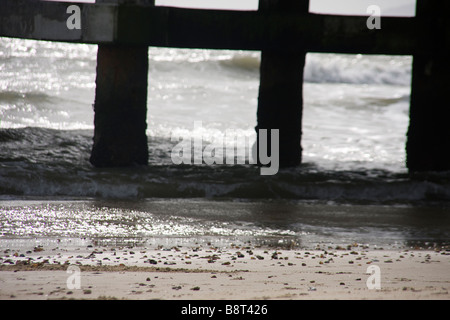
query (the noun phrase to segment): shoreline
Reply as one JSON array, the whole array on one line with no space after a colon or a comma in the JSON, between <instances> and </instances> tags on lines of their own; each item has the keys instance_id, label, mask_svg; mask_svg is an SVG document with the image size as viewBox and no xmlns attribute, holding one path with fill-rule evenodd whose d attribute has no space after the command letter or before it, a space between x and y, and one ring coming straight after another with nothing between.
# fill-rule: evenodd
<instances>
[{"instance_id":1,"label":"shoreline","mask_svg":"<svg viewBox=\"0 0 450 320\"><path fill-rule=\"evenodd\" d=\"M376 299L450 299L450 250L446 248L431 250L405 249L372 249L356 244L347 247L323 248L313 250L272 248L241 244L222 247L203 245L199 246L116 247L45 248L41 246L17 250L7 249L0 252L0 300L93 299L121 299L134 300L138 299L189 300L245 300L338 299L353 300ZM380 289L368 289L367 281L372 275L369 266L379 266ZM73 280L76 273L67 273L69 266L78 272L79 287Z\"/></svg>"}]
</instances>

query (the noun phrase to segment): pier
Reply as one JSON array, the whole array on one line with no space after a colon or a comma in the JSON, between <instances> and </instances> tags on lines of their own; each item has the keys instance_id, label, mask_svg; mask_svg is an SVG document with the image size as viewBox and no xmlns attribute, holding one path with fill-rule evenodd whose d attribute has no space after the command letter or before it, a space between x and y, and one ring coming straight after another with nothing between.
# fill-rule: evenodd
<instances>
[{"instance_id":1,"label":"pier","mask_svg":"<svg viewBox=\"0 0 450 320\"><path fill-rule=\"evenodd\" d=\"M30 0L0 0L0 37L7 37L98 45L93 146L90 161L96 167L143 165L148 163L148 146L146 132L148 60L148 46L163 47L261 51L260 81L256 129L279 129L280 137L279 154L280 166L287 167L302 164L302 146L303 72L307 52L357 54L408 55L413 56L410 107L410 121L407 133L406 154L406 165L410 172L450 170L450 106L448 94L450 90L450 2L445 0L417 0L415 17L381 17L381 29L367 27L368 16L346 16L309 13L309 0L260 0L258 11L205 10L155 6L153 0L99 0L95 3L76 3ZM80 11L67 10L74 4ZM79 19L73 26L70 19Z\"/></svg>"}]
</instances>

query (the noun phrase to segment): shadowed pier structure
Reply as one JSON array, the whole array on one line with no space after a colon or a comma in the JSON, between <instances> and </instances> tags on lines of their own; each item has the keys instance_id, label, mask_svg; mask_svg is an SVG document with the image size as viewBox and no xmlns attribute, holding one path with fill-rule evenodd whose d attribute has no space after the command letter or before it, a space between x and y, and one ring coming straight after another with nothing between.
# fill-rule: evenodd
<instances>
[{"instance_id":1,"label":"shadowed pier structure","mask_svg":"<svg viewBox=\"0 0 450 320\"><path fill-rule=\"evenodd\" d=\"M94 166L124 166L148 163L148 147L146 133L148 58L148 46L240 50L261 50L260 82L256 129L280 129L280 165L286 167L300 164L302 152L301 144L303 95L303 74L306 52L413 55L413 68L411 90L410 123L407 134L406 164L410 172L450 170L450 110L448 94L450 90L450 19L446 16L450 9L450 2L445 0L417 0L416 17L381 17L381 29L367 29L367 16L345 16L314 14L308 12L309 0L260 0L258 11L201 10L154 6L153 0L97 0L96 4L53 2L30 0L0 0L0 36L66 42L98 44L96 88L94 142L90 160ZM68 28L68 19L75 13L67 9L72 5L79 7L80 28Z\"/></svg>"}]
</instances>

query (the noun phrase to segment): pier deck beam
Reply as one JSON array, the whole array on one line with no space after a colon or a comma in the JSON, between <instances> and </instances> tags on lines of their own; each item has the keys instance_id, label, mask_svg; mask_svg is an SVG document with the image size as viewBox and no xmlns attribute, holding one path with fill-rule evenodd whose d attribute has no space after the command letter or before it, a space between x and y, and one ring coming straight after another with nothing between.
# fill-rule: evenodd
<instances>
[{"instance_id":1,"label":"pier deck beam","mask_svg":"<svg viewBox=\"0 0 450 320\"><path fill-rule=\"evenodd\" d=\"M148 46L133 46L102 44L98 46L96 87L94 108L95 114L94 125L95 123L94 140L90 161L95 167L108 167L138 165L146 165L148 161L148 149L146 132L148 67Z\"/></svg>"},{"instance_id":2,"label":"pier deck beam","mask_svg":"<svg viewBox=\"0 0 450 320\"><path fill-rule=\"evenodd\" d=\"M280 167L298 166L301 162L302 154L301 140L302 130L303 84L303 73L305 62L306 50L272 49L267 49L261 51L260 81L257 116L257 123L256 130L259 144L259 129L279 129L279 163ZM309 6L309 0L298 0L259 0L259 11L287 11L308 12ZM270 138L269 145L270 151Z\"/></svg>"},{"instance_id":3,"label":"pier deck beam","mask_svg":"<svg viewBox=\"0 0 450 320\"><path fill-rule=\"evenodd\" d=\"M407 155L406 163L410 172L429 171L445 171L450 170L450 105L448 97L450 90L450 59L445 53L448 49L444 40L450 35L449 21L445 16L450 8L448 1L437 0L433 1L427 0L417 0L416 17L428 17L429 23L435 25L435 31L430 39L434 54L417 54L413 56L413 67L410 108L410 122L408 130L406 147Z\"/></svg>"}]
</instances>

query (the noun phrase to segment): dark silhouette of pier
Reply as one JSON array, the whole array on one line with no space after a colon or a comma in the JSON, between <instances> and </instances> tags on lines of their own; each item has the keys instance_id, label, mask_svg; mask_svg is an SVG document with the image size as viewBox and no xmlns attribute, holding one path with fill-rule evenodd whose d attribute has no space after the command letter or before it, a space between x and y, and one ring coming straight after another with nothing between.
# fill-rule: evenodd
<instances>
[{"instance_id":1,"label":"dark silhouette of pier","mask_svg":"<svg viewBox=\"0 0 450 320\"><path fill-rule=\"evenodd\" d=\"M410 172L450 170L450 107L449 103L450 83L450 0L417 0L416 17L381 17L381 29L368 29L367 23L368 16L343 16L308 13L309 0L260 0L258 11L201 10L154 6L153 0L98 0L96 4L51 2L32 0L0 0L0 36L41 40L98 44L94 142L90 160L94 166L126 166L136 164L148 164L148 147L146 133L148 54L148 46L187 48L250 50L261 50L260 82L256 129L280 129L280 166L300 165L302 154L301 144L303 96L303 74L306 52L406 55L413 55L409 129L407 133L406 164ZM80 29L67 27L67 7L74 4L80 8Z\"/></svg>"}]
</instances>

